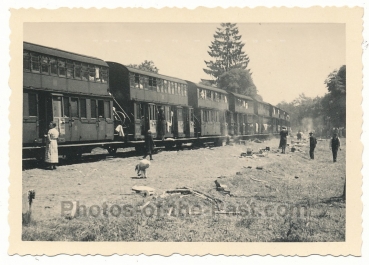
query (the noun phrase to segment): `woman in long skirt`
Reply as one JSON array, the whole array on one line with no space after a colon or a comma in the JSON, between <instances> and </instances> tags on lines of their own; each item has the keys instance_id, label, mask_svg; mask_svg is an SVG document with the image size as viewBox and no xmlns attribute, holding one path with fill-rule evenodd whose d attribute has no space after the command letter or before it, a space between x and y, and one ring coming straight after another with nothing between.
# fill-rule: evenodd
<instances>
[{"instance_id":1,"label":"woman in long skirt","mask_svg":"<svg viewBox=\"0 0 369 265\"><path fill-rule=\"evenodd\" d=\"M56 123L52 122L50 122L49 127L50 128L47 135L45 136L46 138L45 160L45 162L49 164L49 169L56 169L56 165L58 162L58 147L57 140L59 136L59 132L58 131L55 127L56 127Z\"/></svg>"},{"instance_id":2,"label":"woman in long skirt","mask_svg":"<svg viewBox=\"0 0 369 265\"><path fill-rule=\"evenodd\" d=\"M288 132L286 127L282 127L282 129L280 133L280 141L279 148L282 148L282 153L285 154L286 144L287 146L287 140Z\"/></svg>"}]
</instances>

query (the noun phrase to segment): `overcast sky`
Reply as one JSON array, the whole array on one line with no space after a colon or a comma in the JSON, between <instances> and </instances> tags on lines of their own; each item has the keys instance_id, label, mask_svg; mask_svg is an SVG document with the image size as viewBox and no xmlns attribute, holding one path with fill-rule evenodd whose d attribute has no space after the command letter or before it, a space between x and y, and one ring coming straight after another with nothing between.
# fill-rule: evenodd
<instances>
[{"instance_id":1,"label":"overcast sky","mask_svg":"<svg viewBox=\"0 0 369 265\"><path fill-rule=\"evenodd\" d=\"M24 41L30 42L96 57L109 61L113 61L125 64L138 64L145 60L152 60L159 69L159 73L195 82L199 82L201 78L210 79L210 76L205 74L203 70L206 66L203 60L209 60L208 49L214 39L213 35L220 24L216 23L201 23L197 24L185 23L24 23ZM328 74L345 63L345 24L260 24L238 23L238 28L245 45L243 49L250 59L248 67L251 71L255 85L265 101L276 104L284 100L289 102L302 93L310 97L321 96L327 92L324 81Z\"/></svg>"}]
</instances>

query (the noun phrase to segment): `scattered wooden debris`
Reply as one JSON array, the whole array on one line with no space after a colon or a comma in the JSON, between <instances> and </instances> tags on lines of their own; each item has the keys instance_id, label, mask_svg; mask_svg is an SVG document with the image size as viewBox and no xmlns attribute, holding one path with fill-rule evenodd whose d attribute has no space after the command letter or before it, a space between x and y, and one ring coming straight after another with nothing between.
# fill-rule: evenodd
<instances>
[{"instance_id":1,"label":"scattered wooden debris","mask_svg":"<svg viewBox=\"0 0 369 265\"><path fill-rule=\"evenodd\" d=\"M132 187L132 191L133 191L140 194L141 196L145 197L152 196L154 193L155 189L147 186L134 186Z\"/></svg>"},{"instance_id":2,"label":"scattered wooden debris","mask_svg":"<svg viewBox=\"0 0 369 265\"><path fill-rule=\"evenodd\" d=\"M268 183L268 181L263 180L255 179L251 177L250 178L250 179L258 182Z\"/></svg>"},{"instance_id":3,"label":"scattered wooden debris","mask_svg":"<svg viewBox=\"0 0 369 265\"><path fill-rule=\"evenodd\" d=\"M256 169L261 170L263 169L263 166L257 166Z\"/></svg>"}]
</instances>

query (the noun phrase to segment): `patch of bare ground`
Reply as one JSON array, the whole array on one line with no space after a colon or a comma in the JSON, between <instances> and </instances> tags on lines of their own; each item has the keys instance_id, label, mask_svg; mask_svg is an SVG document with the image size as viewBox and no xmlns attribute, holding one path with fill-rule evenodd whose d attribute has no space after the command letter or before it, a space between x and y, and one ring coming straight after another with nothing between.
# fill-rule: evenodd
<instances>
[{"instance_id":1,"label":"patch of bare ground","mask_svg":"<svg viewBox=\"0 0 369 265\"><path fill-rule=\"evenodd\" d=\"M346 206L342 195L345 182L345 139L341 139L343 151L339 151L337 163L333 163L327 140L319 141L315 153L315 160L310 160L307 146L298 147L302 151L283 153L277 152L278 140L272 139L261 143L247 142L246 145L239 145L178 151L164 151L155 155L148 172L148 179L137 179L134 169L141 157L122 155L120 150L116 157L106 155L104 150L95 150L93 155L83 156L84 163L65 163L56 170L50 171L39 168L24 169L22 178L23 194L32 188L37 192L32 207L32 215L23 222L22 239L28 241L36 240L51 241L150 241L173 242L177 241L218 242L271 242L275 241L334 242L345 240ZM200 196L175 194L167 196L160 196L167 190L183 187L189 187L222 201L218 203ZM155 188L155 196L145 197L132 193L131 188L135 185L143 185ZM249 147L255 151L267 147L272 148L267 157L239 157ZM61 210L71 207L71 202L77 202L81 211L73 219ZM215 180L226 186L231 194L225 195L215 189ZM100 156L97 160L94 155Z\"/></svg>"}]
</instances>

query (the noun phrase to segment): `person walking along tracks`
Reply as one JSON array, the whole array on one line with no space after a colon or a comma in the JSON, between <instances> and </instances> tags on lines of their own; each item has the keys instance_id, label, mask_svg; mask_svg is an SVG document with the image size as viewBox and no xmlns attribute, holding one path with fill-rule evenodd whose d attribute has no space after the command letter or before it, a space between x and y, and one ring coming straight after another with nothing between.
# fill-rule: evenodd
<instances>
[{"instance_id":1,"label":"person walking along tracks","mask_svg":"<svg viewBox=\"0 0 369 265\"><path fill-rule=\"evenodd\" d=\"M153 160L152 155L152 154L154 150L155 145L152 137L151 132L152 131L148 130L146 135L145 136L145 154L143 158L145 159L148 154L150 156L150 160Z\"/></svg>"},{"instance_id":2,"label":"person walking along tracks","mask_svg":"<svg viewBox=\"0 0 369 265\"><path fill-rule=\"evenodd\" d=\"M310 137L310 152L309 150L310 158L313 159L314 159L314 150L316 146L317 142L317 139L313 136L313 132L311 132L309 133Z\"/></svg>"},{"instance_id":3,"label":"person walking along tracks","mask_svg":"<svg viewBox=\"0 0 369 265\"><path fill-rule=\"evenodd\" d=\"M333 162L336 162L337 160L337 154L338 150L340 147L340 140L337 135L337 133L335 133L334 132L333 137L330 142L330 149L332 150L333 158Z\"/></svg>"},{"instance_id":4,"label":"person walking along tracks","mask_svg":"<svg viewBox=\"0 0 369 265\"><path fill-rule=\"evenodd\" d=\"M282 148L282 153L285 154L286 144L287 146L287 140L288 132L286 128L287 127L282 127L282 129L280 133L280 143L279 148Z\"/></svg>"},{"instance_id":5,"label":"person walking along tracks","mask_svg":"<svg viewBox=\"0 0 369 265\"><path fill-rule=\"evenodd\" d=\"M58 131L55 127L56 127L56 123L54 122L50 122L49 127L50 128L47 135L45 135L46 139L45 158L45 162L49 165L49 169L54 170L52 169L56 169L56 165L58 162L58 147L57 140L59 136L59 132Z\"/></svg>"}]
</instances>

